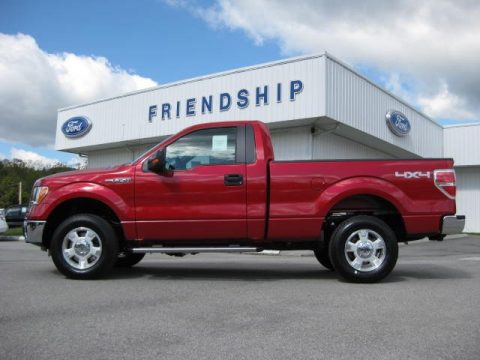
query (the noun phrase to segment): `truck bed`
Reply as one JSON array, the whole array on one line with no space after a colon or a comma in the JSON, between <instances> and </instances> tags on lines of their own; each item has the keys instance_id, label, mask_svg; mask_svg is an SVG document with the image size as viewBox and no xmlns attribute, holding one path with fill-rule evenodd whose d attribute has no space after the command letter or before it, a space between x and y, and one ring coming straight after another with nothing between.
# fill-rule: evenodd
<instances>
[{"instance_id":1,"label":"truck bed","mask_svg":"<svg viewBox=\"0 0 480 360\"><path fill-rule=\"evenodd\" d=\"M404 217L406 231L411 234L426 234L438 232L442 215L455 213L455 200L446 201L446 196L434 186L433 170L453 168L453 159L414 159L400 160L393 160L279 161L270 161L270 195L269 218L269 237L273 239L283 239L291 237L295 233L298 238L299 232L305 237L318 237L321 230L319 226L336 205L349 196L365 195L387 199L396 211Z\"/></svg>"}]
</instances>

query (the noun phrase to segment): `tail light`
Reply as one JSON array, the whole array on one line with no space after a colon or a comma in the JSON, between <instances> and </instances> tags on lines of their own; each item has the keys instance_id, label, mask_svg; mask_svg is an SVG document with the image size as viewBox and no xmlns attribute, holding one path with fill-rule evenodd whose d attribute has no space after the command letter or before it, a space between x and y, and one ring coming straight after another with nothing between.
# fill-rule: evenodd
<instances>
[{"instance_id":1,"label":"tail light","mask_svg":"<svg viewBox=\"0 0 480 360\"><path fill-rule=\"evenodd\" d=\"M436 187L450 199L454 199L456 195L456 181L455 170L451 169L443 169L439 170L434 170L434 182Z\"/></svg>"}]
</instances>

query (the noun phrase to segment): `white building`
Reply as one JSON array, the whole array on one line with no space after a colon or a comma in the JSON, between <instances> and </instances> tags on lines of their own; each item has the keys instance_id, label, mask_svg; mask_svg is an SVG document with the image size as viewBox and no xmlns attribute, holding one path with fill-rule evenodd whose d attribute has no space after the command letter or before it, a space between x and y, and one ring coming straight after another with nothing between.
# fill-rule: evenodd
<instances>
[{"instance_id":1,"label":"white building","mask_svg":"<svg viewBox=\"0 0 480 360\"><path fill-rule=\"evenodd\" d=\"M115 165L131 161L163 138L193 124L226 120L257 119L266 122L271 130L276 159L327 159L453 157L456 165L458 186L458 213L467 215L466 231L480 233L480 125L470 125L443 127L402 100L381 88L329 54L301 57L214 74L164 85L86 104L62 109L58 113L55 149L88 155L89 168ZM392 122L397 121L397 126L388 126L387 114L392 115ZM403 130L408 133L398 135Z\"/></svg>"}]
</instances>

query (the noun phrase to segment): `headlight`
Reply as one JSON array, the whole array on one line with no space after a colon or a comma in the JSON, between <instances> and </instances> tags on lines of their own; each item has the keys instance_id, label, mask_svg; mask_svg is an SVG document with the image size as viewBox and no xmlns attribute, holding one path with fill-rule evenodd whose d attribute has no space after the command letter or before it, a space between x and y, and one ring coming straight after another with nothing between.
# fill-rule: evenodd
<instances>
[{"instance_id":1,"label":"headlight","mask_svg":"<svg viewBox=\"0 0 480 360\"><path fill-rule=\"evenodd\" d=\"M44 200L47 195L49 190L47 186L41 186L37 187L34 187L32 194L31 201L32 205L33 203L34 205L39 204Z\"/></svg>"}]
</instances>

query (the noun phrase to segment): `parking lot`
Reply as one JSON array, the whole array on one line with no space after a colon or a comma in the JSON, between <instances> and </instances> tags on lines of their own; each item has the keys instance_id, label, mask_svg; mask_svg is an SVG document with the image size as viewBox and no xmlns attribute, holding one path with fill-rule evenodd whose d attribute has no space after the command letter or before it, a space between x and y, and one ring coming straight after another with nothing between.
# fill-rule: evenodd
<instances>
[{"instance_id":1,"label":"parking lot","mask_svg":"<svg viewBox=\"0 0 480 360\"><path fill-rule=\"evenodd\" d=\"M161 255L149 255L133 269L116 271L106 279L91 281L71 281L59 274L47 254L21 241L0 241L0 358L5 359L64 359L68 358L107 359L420 359L480 359L480 236L471 236L440 242L422 241L401 247L399 261L392 275L380 284L362 285L343 282L316 262L315 257L290 253L279 256L256 255L202 254L177 258Z\"/></svg>"}]
</instances>

